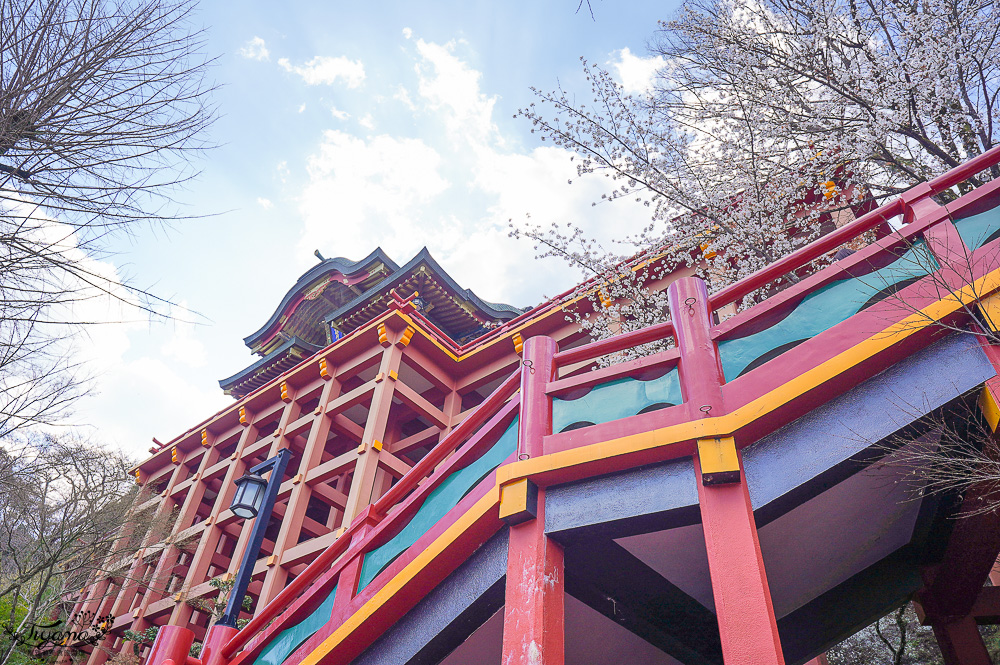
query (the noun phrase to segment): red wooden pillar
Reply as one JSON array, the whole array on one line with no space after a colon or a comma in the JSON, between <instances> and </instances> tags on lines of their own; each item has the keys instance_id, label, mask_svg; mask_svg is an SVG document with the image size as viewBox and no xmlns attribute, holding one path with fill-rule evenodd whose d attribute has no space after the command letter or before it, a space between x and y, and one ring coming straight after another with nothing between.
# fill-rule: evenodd
<instances>
[{"instance_id":1,"label":"red wooden pillar","mask_svg":"<svg viewBox=\"0 0 1000 665\"><path fill-rule=\"evenodd\" d=\"M956 621L945 624L932 624L933 630L943 657L945 665L991 665L992 662L985 646L976 622L972 616L967 616Z\"/></svg>"},{"instance_id":2,"label":"red wooden pillar","mask_svg":"<svg viewBox=\"0 0 1000 665\"><path fill-rule=\"evenodd\" d=\"M510 528L505 600L502 665L564 665L564 564L562 547L544 535L544 489L538 489L538 517Z\"/></svg>"},{"instance_id":3,"label":"red wooden pillar","mask_svg":"<svg viewBox=\"0 0 1000 665\"><path fill-rule=\"evenodd\" d=\"M385 349L382 355L375 386L372 396L367 419L349 492L348 500L344 510L343 524L348 524L361 514L369 504L374 501L373 495L376 473L379 467L378 458L383 445L385 432L393 399L396 381L392 376L398 376L404 347L387 341L382 343Z\"/></svg>"},{"instance_id":4,"label":"red wooden pillar","mask_svg":"<svg viewBox=\"0 0 1000 665\"><path fill-rule=\"evenodd\" d=\"M725 665L783 665L784 661L741 458L732 437L698 440L698 453L694 458L703 528ZM683 394L691 418L717 417L725 413L721 388L724 381L717 348L711 338L707 291L703 280L689 276L676 281L668 289L669 304L680 355L680 377Z\"/></svg>"},{"instance_id":5,"label":"red wooden pillar","mask_svg":"<svg viewBox=\"0 0 1000 665\"><path fill-rule=\"evenodd\" d=\"M504 618L502 664L507 665L564 665L564 564L562 548L544 534L544 489L537 489L526 479L501 488L501 515L510 523ZM543 437L551 431L551 403L545 392L547 383L553 378L556 343L549 337L535 337L525 341L522 365L518 455L536 457L542 454Z\"/></svg>"},{"instance_id":6,"label":"red wooden pillar","mask_svg":"<svg viewBox=\"0 0 1000 665\"><path fill-rule=\"evenodd\" d=\"M186 663L187 656L194 639L194 633L189 629L178 626L162 626L159 630L148 657L145 661L146 665L162 665L169 660L178 665Z\"/></svg>"}]
</instances>

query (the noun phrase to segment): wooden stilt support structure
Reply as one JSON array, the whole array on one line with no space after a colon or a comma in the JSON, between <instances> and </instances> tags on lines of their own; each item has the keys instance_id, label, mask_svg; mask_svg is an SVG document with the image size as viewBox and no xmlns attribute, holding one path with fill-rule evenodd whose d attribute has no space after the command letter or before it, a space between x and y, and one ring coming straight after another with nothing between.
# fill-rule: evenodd
<instances>
[{"instance_id":1,"label":"wooden stilt support structure","mask_svg":"<svg viewBox=\"0 0 1000 665\"><path fill-rule=\"evenodd\" d=\"M783 665L784 660L741 460L733 436L699 440L695 463L698 493L711 579L725 665ZM668 289L669 302L680 359L680 380L691 419L721 416L725 413L721 388L724 380L716 345L711 341L707 290L702 280L691 277L677 280Z\"/></svg>"}]
</instances>

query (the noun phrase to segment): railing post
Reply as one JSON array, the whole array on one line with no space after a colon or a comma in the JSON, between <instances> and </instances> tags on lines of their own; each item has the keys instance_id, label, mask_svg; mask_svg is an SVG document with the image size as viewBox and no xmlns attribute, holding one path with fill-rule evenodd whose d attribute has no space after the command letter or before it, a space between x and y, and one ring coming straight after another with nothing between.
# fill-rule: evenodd
<instances>
[{"instance_id":1,"label":"railing post","mask_svg":"<svg viewBox=\"0 0 1000 665\"><path fill-rule=\"evenodd\" d=\"M556 342L552 338L545 336L536 336L524 341L521 371L521 386L518 447L519 458L537 457L543 454L543 437L551 433L552 419L552 409L551 402L546 393L547 384L553 380L555 371L554 356L557 350Z\"/></svg>"},{"instance_id":2,"label":"railing post","mask_svg":"<svg viewBox=\"0 0 1000 665\"><path fill-rule=\"evenodd\" d=\"M331 612L331 619L337 627L347 619L350 603L358 592L358 588L365 556L363 551L349 561L342 567L338 577L333 608ZM380 519L373 505L368 505L355 521L361 523L352 534L349 549L356 546L364 540L372 529L377 525Z\"/></svg>"},{"instance_id":3,"label":"railing post","mask_svg":"<svg viewBox=\"0 0 1000 665\"><path fill-rule=\"evenodd\" d=\"M210 627L204 639L201 654L202 665L228 665L229 659L224 656L222 652L224 647L239 631L237 628L216 623ZM151 662L146 665L157 665Z\"/></svg>"},{"instance_id":4,"label":"railing post","mask_svg":"<svg viewBox=\"0 0 1000 665\"><path fill-rule=\"evenodd\" d=\"M152 646L149 655L145 661L146 665L161 665L169 660L178 665L182 665L185 663L194 640L194 632L187 628L167 625L160 628Z\"/></svg>"},{"instance_id":5,"label":"railing post","mask_svg":"<svg viewBox=\"0 0 1000 665\"><path fill-rule=\"evenodd\" d=\"M940 207L931 197L933 189L929 182L923 182L908 190L902 193L899 198L903 204L904 210L903 215L905 224L914 222L928 214L933 214L940 210Z\"/></svg>"},{"instance_id":6,"label":"railing post","mask_svg":"<svg viewBox=\"0 0 1000 665\"><path fill-rule=\"evenodd\" d=\"M701 515L725 665L783 665L784 661L741 458L733 436L697 440L697 453L694 458ZM692 419L725 415L722 389L724 381L717 347L711 338L711 323L707 290L703 281L692 276L674 281L668 289L668 299L680 356L679 368L682 391Z\"/></svg>"},{"instance_id":7,"label":"railing post","mask_svg":"<svg viewBox=\"0 0 1000 665\"><path fill-rule=\"evenodd\" d=\"M506 665L564 665L564 559L562 547L547 537L544 531L544 488L536 488L530 480L524 479L501 488L501 515L510 523L505 599L502 662ZM556 343L549 337L539 336L526 340L523 350L518 452L522 459L543 455L543 437L551 432L552 413L551 402L546 393L546 384L554 378Z\"/></svg>"},{"instance_id":8,"label":"railing post","mask_svg":"<svg viewBox=\"0 0 1000 665\"><path fill-rule=\"evenodd\" d=\"M724 411L721 387L724 379L718 352L710 333L711 314L708 310L709 300L705 283L697 277L686 277L675 281L668 288L668 299L676 343L680 354L679 370L684 401L687 405L691 419L720 416Z\"/></svg>"}]
</instances>

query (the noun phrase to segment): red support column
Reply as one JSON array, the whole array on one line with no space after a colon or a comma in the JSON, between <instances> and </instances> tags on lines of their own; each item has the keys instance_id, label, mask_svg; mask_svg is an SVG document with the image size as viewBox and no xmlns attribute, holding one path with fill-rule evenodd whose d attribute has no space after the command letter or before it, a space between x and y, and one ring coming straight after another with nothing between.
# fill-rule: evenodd
<instances>
[{"instance_id":1,"label":"red support column","mask_svg":"<svg viewBox=\"0 0 1000 665\"><path fill-rule=\"evenodd\" d=\"M544 535L544 489L538 489L538 518L510 527L504 617L502 665L564 665L564 560L562 547Z\"/></svg>"},{"instance_id":2,"label":"red support column","mask_svg":"<svg viewBox=\"0 0 1000 665\"><path fill-rule=\"evenodd\" d=\"M297 543L313 489L305 480L305 475L320 462L331 426L332 417L322 412L333 397L340 393L340 382L330 377L323 386L320 397L299 462L299 466L293 476L293 485L279 532L275 540L273 555L275 559L274 565L269 565L256 606L261 609L274 598L287 583L288 572L281 559L287 549Z\"/></svg>"},{"instance_id":3,"label":"red support column","mask_svg":"<svg viewBox=\"0 0 1000 665\"><path fill-rule=\"evenodd\" d=\"M725 665L783 665L784 661L741 459L732 436L698 441L698 453L694 458L703 528ZM724 381L717 349L711 338L707 290L702 279L688 277L675 281L668 289L669 304L680 355L680 378L685 402L692 418L716 417L725 414L721 386Z\"/></svg>"},{"instance_id":4,"label":"red support column","mask_svg":"<svg viewBox=\"0 0 1000 665\"><path fill-rule=\"evenodd\" d=\"M564 561L562 548L544 534L544 489L537 489L537 499L528 499L528 493L535 491L529 482L524 481L502 488L501 514L514 523L510 528L505 599L502 665L564 665ZM536 457L543 454L543 437L551 432L551 401L546 394L546 384L554 378L556 343L551 338L540 336L526 340L523 351L518 453L522 456ZM516 513L510 509L510 503L522 508L530 506L535 510Z\"/></svg>"},{"instance_id":5,"label":"red support column","mask_svg":"<svg viewBox=\"0 0 1000 665\"><path fill-rule=\"evenodd\" d=\"M217 625L213 624L209 629L203 643L201 654L201 659L202 665L228 665L229 660L224 657L222 653L222 647L232 639L239 631L235 627ZM157 665L151 661L144 665Z\"/></svg>"},{"instance_id":6,"label":"red support column","mask_svg":"<svg viewBox=\"0 0 1000 665\"><path fill-rule=\"evenodd\" d=\"M933 624L933 630L946 665L992 665L991 660L978 629L978 625L973 617L967 616L959 620L945 624Z\"/></svg>"},{"instance_id":7,"label":"red support column","mask_svg":"<svg viewBox=\"0 0 1000 665\"><path fill-rule=\"evenodd\" d=\"M725 665L782 665L784 661L749 497L740 462L741 481L734 483L711 485L697 483L710 572ZM701 475L702 466L697 456L695 462L696 474Z\"/></svg>"},{"instance_id":8,"label":"red support column","mask_svg":"<svg viewBox=\"0 0 1000 665\"><path fill-rule=\"evenodd\" d=\"M369 408L369 412L365 427L361 444L358 449L358 457L344 513L343 523L348 524L364 511L367 505L373 502L373 494L379 454L383 446L384 435L394 394L396 381L391 375L398 375L402 354L402 347L395 344L386 342Z\"/></svg>"}]
</instances>

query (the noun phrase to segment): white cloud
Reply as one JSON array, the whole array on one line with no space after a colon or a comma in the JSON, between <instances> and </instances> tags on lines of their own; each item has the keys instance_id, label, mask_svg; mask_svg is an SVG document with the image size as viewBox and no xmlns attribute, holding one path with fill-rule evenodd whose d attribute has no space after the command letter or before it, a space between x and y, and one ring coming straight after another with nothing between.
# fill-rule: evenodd
<instances>
[{"instance_id":1,"label":"white cloud","mask_svg":"<svg viewBox=\"0 0 1000 665\"><path fill-rule=\"evenodd\" d=\"M304 112L306 110L307 106L304 102L298 108L297 112L300 114Z\"/></svg>"},{"instance_id":2,"label":"white cloud","mask_svg":"<svg viewBox=\"0 0 1000 665\"><path fill-rule=\"evenodd\" d=\"M178 307L172 307L170 314L173 320L169 323L172 331L167 340L161 347L161 354L167 358L174 360L189 367L204 367L207 363L207 355L204 345L195 337L196 327L191 320L191 314L185 302L180 302Z\"/></svg>"},{"instance_id":3,"label":"white cloud","mask_svg":"<svg viewBox=\"0 0 1000 665\"><path fill-rule=\"evenodd\" d=\"M417 108L410 96L409 91L404 86L400 85L397 89L396 93L393 95L393 99L398 100L411 111L415 111Z\"/></svg>"},{"instance_id":4,"label":"white cloud","mask_svg":"<svg viewBox=\"0 0 1000 665\"><path fill-rule=\"evenodd\" d=\"M160 313L175 317L168 326L150 324L148 313L137 306L138 297L124 286L118 268L108 260L97 260L82 249L72 227L43 217L33 230L51 249L75 264L77 273L87 276L88 285L67 274L58 277L66 287L79 289L77 300L58 306L50 312L52 320L87 322L83 325L67 328L67 337L59 346L80 370L78 374L90 378L91 392L73 404L74 411L63 423L92 430L94 440L103 445L118 447L137 457L144 457L152 436L171 437L228 402L217 386L199 389L199 380L188 372L175 373L176 365L204 366L209 358L198 336L202 331L184 320L192 315L180 304Z\"/></svg>"},{"instance_id":5,"label":"white cloud","mask_svg":"<svg viewBox=\"0 0 1000 665\"><path fill-rule=\"evenodd\" d=\"M412 36L412 30L408 27L404 27L402 31L402 34L405 39L409 40Z\"/></svg>"},{"instance_id":6,"label":"white cloud","mask_svg":"<svg viewBox=\"0 0 1000 665\"><path fill-rule=\"evenodd\" d=\"M581 275L557 259L534 261L535 251L529 242L508 238L508 219L523 220L528 213L540 224L576 222L605 241L612 235L638 231L649 221L648 209L626 201L592 207L607 188L607 180L599 175L578 179L568 151L544 146L527 152L514 152L494 121L497 98L482 91L482 75L456 54L457 42L440 45L417 39L415 52L416 92L411 98L401 84L394 97L416 113L439 119L439 126L422 122L418 139L385 134L361 139L340 131L327 131L308 163L309 180L300 198L300 211L307 223L299 246L304 257L315 247L335 247L340 255L358 259L379 245L397 261L406 261L425 244L455 279L488 300L499 300L522 306L536 303L543 293L552 296L574 285ZM392 127L374 106L372 112L381 127Z\"/></svg>"},{"instance_id":7,"label":"white cloud","mask_svg":"<svg viewBox=\"0 0 1000 665\"><path fill-rule=\"evenodd\" d=\"M276 173L280 182L284 184L285 182L286 184L290 176L290 170L286 160L281 160L283 161L278 162L275 168Z\"/></svg>"},{"instance_id":8,"label":"white cloud","mask_svg":"<svg viewBox=\"0 0 1000 665\"><path fill-rule=\"evenodd\" d=\"M273 209L273 202L266 198L258 197L256 200L257 205L266 210Z\"/></svg>"},{"instance_id":9,"label":"white cloud","mask_svg":"<svg viewBox=\"0 0 1000 665\"><path fill-rule=\"evenodd\" d=\"M337 119L342 121L350 118L350 114L348 112L338 109L335 107L331 107L330 111L332 116Z\"/></svg>"},{"instance_id":10,"label":"white cloud","mask_svg":"<svg viewBox=\"0 0 1000 665\"><path fill-rule=\"evenodd\" d=\"M422 59L415 67L419 80L419 93L431 109L443 113L446 125L453 139L460 137L478 146L500 140L492 116L497 98L484 95L480 90L481 72L473 69L454 55L455 42L441 45L417 39L417 51Z\"/></svg>"},{"instance_id":11,"label":"white cloud","mask_svg":"<svg viewBox=\"0 0 1000 665\"><path fill-rule=\"evenodd\" d=\"M398 256L414 252L423 244L422 237L427 230L419 224L421 210L435 200L451 184L441 175L442 159L438 152L421 140L380 135L367 139L360 139L341 131L327 130L317 152L307 160L309 181L300 198L300 210L305 221L305 229L300 247L336 247L339 254L350 257L367 255L377 244Z\"/></svg>"},{"instance_id":12,"label":"white cloud","mask_svg":"<svg viewBox=\"0 0 1000 665\"><path fill-rule=\"evenodd\" d=\"M101 440L119 446L141 459L146 457L153 435L165 443L233 402L211 381L192 381L192 369L150 354L133 358L124 359L108 369L100 378L98 385L100 393L92 398L88 398L86 424L92 426Z\"/></svg>"},{"instance_id":13,"label":"white cloud","mask_svg":"<svg viewBox=\"0 0 1000 665\"><path fill-rule=\"evenodd\" d=\"M363 64L360 60L351 60L342 56L333 57L325 56L317 56L300 66L294 65L286 58L279 59L277 64L287 71L299 75L307 85L332 85L341 79L350 88L358 88L365 79L365 72Z\"/></svg>"},{"instance_id":14,"label":"white cloud","mask_svg":"<svg viewBox=\"0 0 1000 665\"><path fill-rule=\"evenodd\" d=\"M265 40L255 35L252 39L247 42L244 46L239 49L238 54L245 58L260 61L268 61L270 58L270 53L266 46Z\"/></svg>"},{"instance_id":15,"label":"white cloud","mask_svg":"<svg viewBox=\"0 0 1000 665\"><path fill-rule=\"evenodd\" d=\"M667 64L663 56L643 57L632 54L630 48L626 47L617 52L618 57L610 63L617 73L619 81L627 93L636 94L643 94L651 90L655 82L656 72Z\"/></svg>"},{"instance_id":16,"label":"white cloud","mask_svg":"<svg viewBox=\"0 0 1000 665\"><path fill-rule=\"evenodd\" d=\"M374 130L375 126L374 120L371 114L368 113L357 121L359 124L369 130Z\"/></svg>"}]
</instances>

